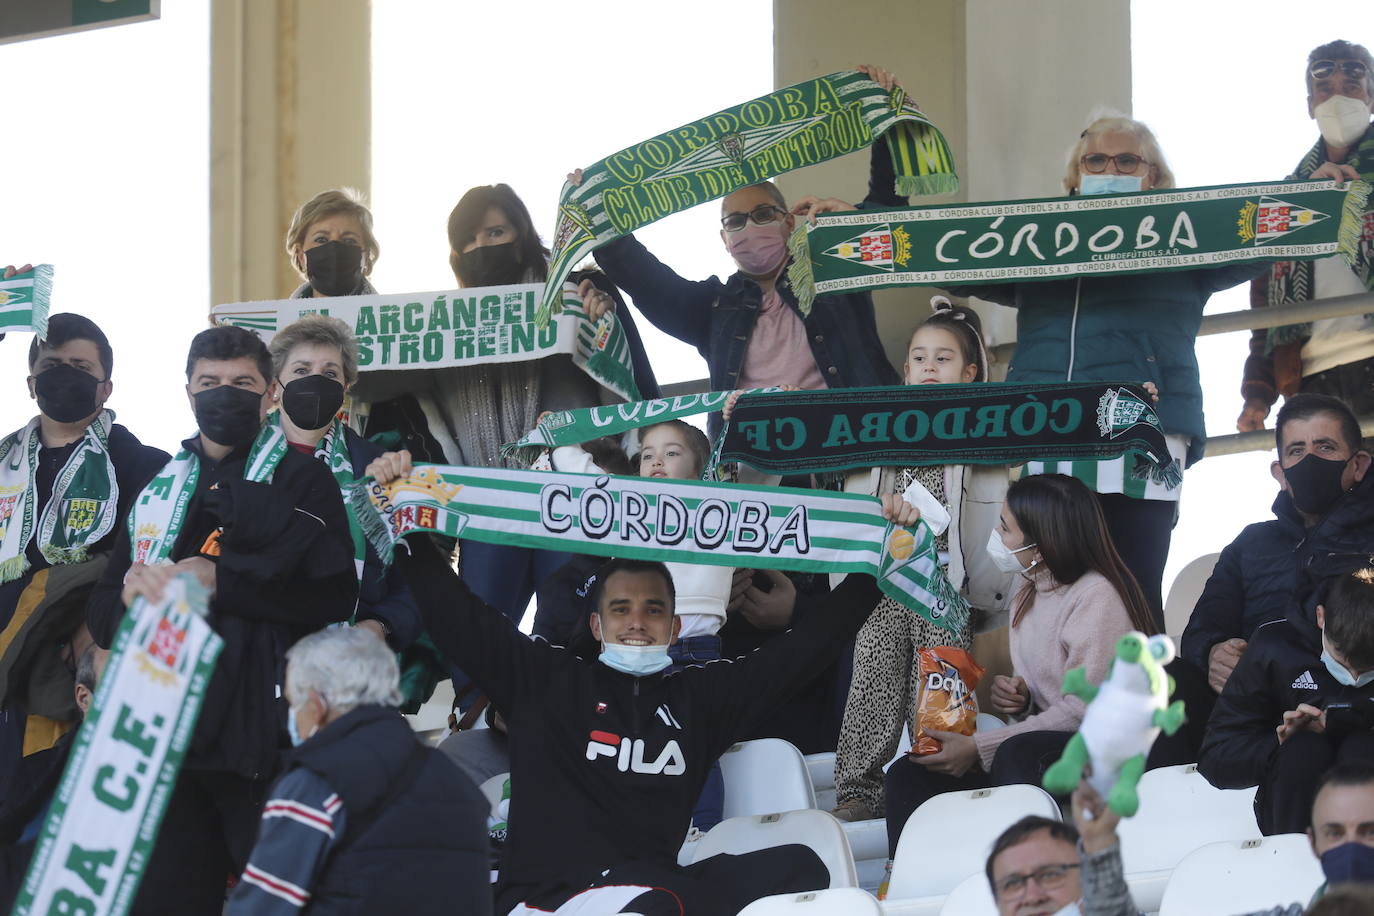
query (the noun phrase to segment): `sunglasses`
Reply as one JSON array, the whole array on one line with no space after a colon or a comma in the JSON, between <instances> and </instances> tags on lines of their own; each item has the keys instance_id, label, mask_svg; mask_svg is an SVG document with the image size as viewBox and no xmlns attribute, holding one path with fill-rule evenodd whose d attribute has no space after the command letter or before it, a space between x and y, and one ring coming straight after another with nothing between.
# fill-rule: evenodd
<instances>
[{"instance_id":1,"label":"sunglasses","mask_svg":"<svg viewBox=\"0 0 1374 916\"><path fill-rule=\"evenodd\" d=\"M736 232L744 228L747 223L752 222L756 225L769 225L786 217L787 211L772 205L761 205L748 213L736 212L729 213L721 219L721 225L727 232Z\"/></svg>"},{"instance_id":2,"label":"sunglasses","mask_svg":"<svg viewBox=\"0 0 1374 916\"><path fill-rule=\"evenodd\" d=\"M1122 174L1133 174L1141 164L1148 164L1143 157L1128 153L1113 155L1094 153L1083 155L1080 159L1080 163L1087 172L1096 174L1104 172L1110 164L1114 164L1118 172Z\"/></svg>"},{"instance_id":3,"label":"sunglasses","mask_svg":"<svg viewBox=\"0 0 1374 916\"><path fill-rule=\"evenodd\" d=\"M1365 78L1369 72L1366 63L1356 60L1336 60L1325 59L1313 61L1309 64L1309 75L1314 79L1328 79L1337 68L1348 77L1357 80Z\"/></svg>"}]
</instances>

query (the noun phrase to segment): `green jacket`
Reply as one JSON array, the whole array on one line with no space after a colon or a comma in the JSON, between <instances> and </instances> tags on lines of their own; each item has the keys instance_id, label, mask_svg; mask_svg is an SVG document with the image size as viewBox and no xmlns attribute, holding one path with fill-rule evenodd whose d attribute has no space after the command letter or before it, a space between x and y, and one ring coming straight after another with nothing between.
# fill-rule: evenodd
<instances>
[{"instance_id":1,"label":"green jacket","mask_svg":"<svg viewBox=\"0 0 1374 916\"><path fill-rule=\"evenodd\" d=\"M951 288L952 294L979 298L1017 308L1017 342L1007 380L1014 382L1092 381L1153 382L1159 390L1158 412L1166 432L1191 437L1188 465L1202 458L1206 438L1202 392L1194 345L1206 301L1215 292L1243 283L1265 272L1266 265L1251 263L1195 270Z\"/></svg>"}]
</instances>

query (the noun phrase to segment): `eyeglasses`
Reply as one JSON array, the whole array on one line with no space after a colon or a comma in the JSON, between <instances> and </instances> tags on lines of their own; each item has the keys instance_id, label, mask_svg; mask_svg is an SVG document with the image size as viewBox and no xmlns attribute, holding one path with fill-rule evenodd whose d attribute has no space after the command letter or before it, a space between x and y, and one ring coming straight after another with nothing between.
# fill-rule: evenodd
<instances>
[{"instance_id":1,"label":"eyeglasses","mask_svg":"<svg viewBox=\"0 0 1374 916\"><path fill-rule=\"evenodd\" d=\"M1336 60L1325 59L1313 61L1309 64L1309 75L1314 79L1325 79L1331 76L1336 69L1340 69L1347 77L1357 80L1365 78L1368 73L1368 67L1364 62L1356 60Z\"/></svg>"},{"instance_id":2,"label":"eyeglasses","mask_svg":"<svg viewBox=\"0 0 1374 916\"><path fill-rule=\"evenodd\" d=\"M1080 868L1078 862L1043 866L1028 874L1013 874L1003 879L996 885L997 897L1008 898L1019 896L1024 892L1029 881L1034 880L1042 888L1048 890L1056 889L1064 883L1071 869Z\"/></svg>"},{"instance_id":3,"label":"eyeglasses","mask_svg":"<svg viewBox=\"0 0 1374 916\"><path fill-rule=\"evenodd\" d=\"M1141 164L1150 164L1143 158L1135 154L1127 153L1112 155L1094 153L1080 156L1080 164L1088 172L1095 174L1103 173L1110 164L1114 164L1117 171L1122 174L1133 174Z\"/></svg>"},{"instance_id":4,"label":"eyeglasses","mask_svg":"<svg viewBox=\"0 0 1374 916\"><path fill-rule=\"evenodd\" d=\"M729 232L736 232L744 228L747 222L752 222L756 225L769 225L778 221L787 215L787 211L774 205L760 205L748 213L734 212L725 215L721 220L722 227Z\"/></svg>"}]
</instances>

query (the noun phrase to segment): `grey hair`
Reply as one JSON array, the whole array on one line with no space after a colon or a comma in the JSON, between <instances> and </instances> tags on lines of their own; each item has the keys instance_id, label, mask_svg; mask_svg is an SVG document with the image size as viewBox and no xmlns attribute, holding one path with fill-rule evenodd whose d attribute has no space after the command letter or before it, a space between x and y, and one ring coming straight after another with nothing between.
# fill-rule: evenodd
<instances>
[{"instance_id":1,"label":"grey hair","mask_svg":"<svg viewBox=\"0 0 1374 916\"><path fill-rule=\"evenodd\" d=\"M1092 137L1103 134L1119 132L1132 134L1140 144L1142 156L1154 172L1156 177L1152 184L1155 189L1170 189L1175 187L1175 177L1153 132L1144 123L1125 116L1110 108L1098 108L1093 111L1088 124L1070 150L1063 185L1066 193L1071 193L1078 185L1081 177L1080 160Z\"/></svg>"},{"instance_id":2,"label":"grey hair","mask_svg":"<svg viewBox=\"0 0 1374 916\"><path fill-rule=\"evenodd\" d=\"M298 705L313 691L320 695L333 713L344 714L361 705L398 706L403 699L399 686L399 670L395 655L383 642L368 632L350 627L329 627L298 640L286 653L288 664L285 694L290 705Z\"/></svg>"},{"instance_id":3,"label":"grey hair","mask_svg":"<svg viewBox=\"0 0 1374 916\"><path fill-rule=\"evenodd\" d=\"M94 694L98 680L96 668L96 663L99 647L93 643L81 654L75 674L75 684L84 686Z\"/></svg>"}]
</instances>

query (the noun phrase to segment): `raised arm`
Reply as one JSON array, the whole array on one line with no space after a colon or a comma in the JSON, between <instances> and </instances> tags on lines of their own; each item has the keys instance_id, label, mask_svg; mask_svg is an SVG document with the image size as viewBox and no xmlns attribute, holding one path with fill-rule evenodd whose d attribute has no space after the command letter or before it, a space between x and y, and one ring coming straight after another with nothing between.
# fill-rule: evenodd
<instances>
[{"instance_id":1,"label":"raised arm","mask_svg":"<svg viewBox=\"0 0 1374 916\"><path fill-rule=\"evenodd\" d=\"M631 234L595 250L593 258L613 283L631 296L635 305L657 328L705 352L709 345L710 312L723 287L714 277L703 281L687 281L652 254Z\"/></svg>"}]
</instances>

